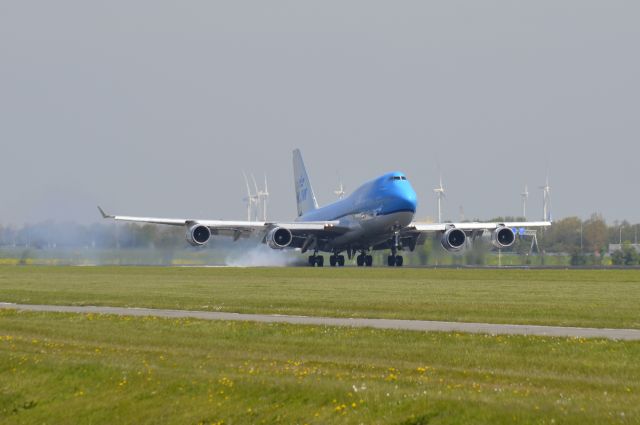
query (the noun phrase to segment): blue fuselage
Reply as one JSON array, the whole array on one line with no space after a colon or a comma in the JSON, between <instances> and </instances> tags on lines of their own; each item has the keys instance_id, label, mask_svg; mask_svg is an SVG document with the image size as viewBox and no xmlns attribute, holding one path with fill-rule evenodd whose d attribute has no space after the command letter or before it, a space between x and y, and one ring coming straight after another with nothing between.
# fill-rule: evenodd
<instances>
[{"instance_id":1,"label":"blue fuselage","mask_svg":"<svg viewBox=\"0 0 640 425\"><path fill-rule=\"evenodd\" d=\"M337 247L346 245L371 246L381 241L388 239L393 232L407 226L413 219L417 206L417 199L415 191L403 173L397 172L392 172L379 177L362 185L347 197L330 205L310 211L299 217L297 221L339 221L341 227L350 228L349 232L334 240L331 245Z\"/></svg>"}]
</instances>

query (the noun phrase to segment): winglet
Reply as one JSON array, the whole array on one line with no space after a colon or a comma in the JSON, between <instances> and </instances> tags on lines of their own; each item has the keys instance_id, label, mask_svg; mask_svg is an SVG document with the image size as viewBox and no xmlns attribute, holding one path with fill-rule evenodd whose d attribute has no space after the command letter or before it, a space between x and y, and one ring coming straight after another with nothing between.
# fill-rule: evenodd
<instances>
[{"instance_id":1,"label":"winglet","mask_svg":"<svg viewBox=\"0 0 640 425\"><path fill-rule=\"evenodd\" d=\"M97 207L99 211L104 219L109 218L114 218L114 216L113 215L109 215L99 206Z\"/></svg>"}]
</instances>

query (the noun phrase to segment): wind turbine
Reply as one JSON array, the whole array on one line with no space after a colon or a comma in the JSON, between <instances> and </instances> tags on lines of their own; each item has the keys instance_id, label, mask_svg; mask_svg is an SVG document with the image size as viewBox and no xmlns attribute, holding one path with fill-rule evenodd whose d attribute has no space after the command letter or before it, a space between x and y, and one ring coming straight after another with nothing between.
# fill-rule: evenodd
<instances>
[{"instance_id":1,"label":"wind turbine","mask_svg":"<svg viewBox=\"0 0 640 425\"><path fill-rule=\"evenodd\" d=\"M338 198L339 199L343 199L346 193L344 190L343 184L341 180L339 183L339 187L334 191L334 193Z\"/></svg>"},{"instance_id":2,"label":"wind turbine","mask_svg":"<svg viewBox=\"0 0 640 425\"><path fill-rule=\"evenodd\" d=\"M267 199L269 195L268 190L266 174L265 173L264 180L264 189L260 190L258 186L255 178L252 173L251 176L255 190L256 203L258 207L255 215L257 220L260 215L260 212L262 212L262 221L266 222L267 218Z\"/></svg>"},{"instance_id":3,"label":"wind turbine","mask_svg":"<svg viewBox=\"0 0 640 425\"><path fill-rule=\"evenodd\" d=\"M550 208L550 190L551 188L549 184L549 177L547 173L545 185L540 187L543 191L543 220L550 221L551 217Z\"/></svg>"},{"instance_id":4,"label":"wind turbine","mask_svg":"<svg viewBox=\"0 0 640 425\"><path fill-rule=\"evenodd\" d=\"M256 205L256 210L254 216L256 221L257 221L260 215L260 206L262 198L261 196L261 192L258 187L256 180L253 173L252 172L251 177L255 191L255 195L254 195L256 199L255 201Z\"/></svg>"},{"instance_id":5,"label":"wind turbine","mask_svg":"<svg viewBox=\"0 0 640 425\"><path fill-rule=\"evenodd\" d=\"M526 204L529 194L528 190L527 185L525 185L524 190L521 194L522 200L522 215L526 222Z\"/></svg>"},{"instance_id":6,"label":"wind turbine","mask_svg":"<svg viewBox=\"0 0 640 425\"><path fill-rule=\"evenodd\" d=\"M267 180L266 173L264 176L264 189L260 191L257 191L258 200L262 202L262 217L263 221L267 222L267 199L269 196L268 189ZM255 184L255 180L254 178L254 182Z\"/></svg>"},{"instance_id":7,"label":"wind turbine","mask_svg":"<svg viewBox=\"0 0 640 425\"><path fill-rule=\"evenodd\" d=\"M435 188L433 191L436 193L438 206L438 223L442 223L441 208L441 203L443 198L445 198L445 191L442 184L442 177L440 174L439 183L439 187Z\"/></svg>"},{"instance_id":8,"label":"wind turbine","mask_svg":"<svg viewBox=\"0 0 640 425\"><path fill-rule=\"evenodd\" d=\"M247 196L242 199L247 203L247 221L252 221L252 209L254 204L257 204L258 200L258 195L253 195L250 188L248 179L246 173L242 171L244 178L246 186L247 192Z\"/></svg>"}]
</instances>

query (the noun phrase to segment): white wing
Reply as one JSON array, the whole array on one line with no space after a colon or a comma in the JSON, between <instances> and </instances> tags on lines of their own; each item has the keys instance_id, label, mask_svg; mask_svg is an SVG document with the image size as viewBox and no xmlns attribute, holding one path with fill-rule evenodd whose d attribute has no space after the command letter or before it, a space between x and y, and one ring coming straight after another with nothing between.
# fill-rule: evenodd
<instances>
[{"instance_id":1,"label":"white wing","mask_svg":"<svg viewBox=\"0 0 640 425\"><path fill-rule=\"evenodd\" d=\"M498 228L505 227L513 229L514 234L521 234L520 229L525 228L544 227L549 226L553 223L546 221L538 222L474 222L452 223L428 223L414 222L400 231L400 239L403 245L410 247L411 251L418 245L424 244L427 238L427 233L442 233L451 228L456 228L464 231L468 237L475 238L483 235L484 231L493 231Z\"/></svg>"},{"instance_id":2,"label":"white wing","mask_svg":"<svg viewBox=\"0 0 640 425\"><path fill-rule=\"evenodd\" d=\"M435 232L444 231L452 227L467 231L480 230L493 230L502 226L512 228L543 227L550 226L552 223L548 221L541 221L537 222L474 222L452 223L429 223L413 222L406 228L403 230L418 232Z\"/></svg>"},{"instance_id":3,"label":"white wing","mask_svg":"<svg viewBox=\"0 0 640 425\"><path fill-rule=\"evenodd\" d=\"M326 233L337 234L341 234L349 230L339 226L339 221L313 221L307 222L241 221L219 220L166 218L110 215L106 213L100 206L98 208L103 218L121 221L179 226L190 226L196 224L207 226L213 235L220 235L231 236L235 238L256 235L261 235L276 227L284 227L291 231L293 235L302 237L312 234L322 234Z\"/></svg>"}]
</instances>

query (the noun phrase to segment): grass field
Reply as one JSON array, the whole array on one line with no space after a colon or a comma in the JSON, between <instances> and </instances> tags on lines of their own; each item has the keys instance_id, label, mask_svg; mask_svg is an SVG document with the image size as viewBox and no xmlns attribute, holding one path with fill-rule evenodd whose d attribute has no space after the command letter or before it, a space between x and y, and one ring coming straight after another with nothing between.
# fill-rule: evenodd
<instances>
[{"instance_id":1,"label":"grass field","mask_svg":"<svg viewBox=\"0 0 640 425\"><path fill-rule=\"evenodd\" d=\"M479 322L625 328L640 328L640 270L521 270L375 269L247 268L80 267L18 267L0 266L0 301L40 304L99 305L189 309L254 313L267 313L345 317L392 318Z\"/></svg>"},{"instance_id":2,"label":"grass field","mask_svg":"<svg viewBox=\"0 0 640 425\"><path fill-rule=\"evenodd\" d=\"M464 423L575 424L638 423L640 416L640 342L411 332L249 323L85 315L0 311L0 424L50 423L151 424L319 424L334 423L357 424L451 424Z\"/></svg>"}]
</instances>

